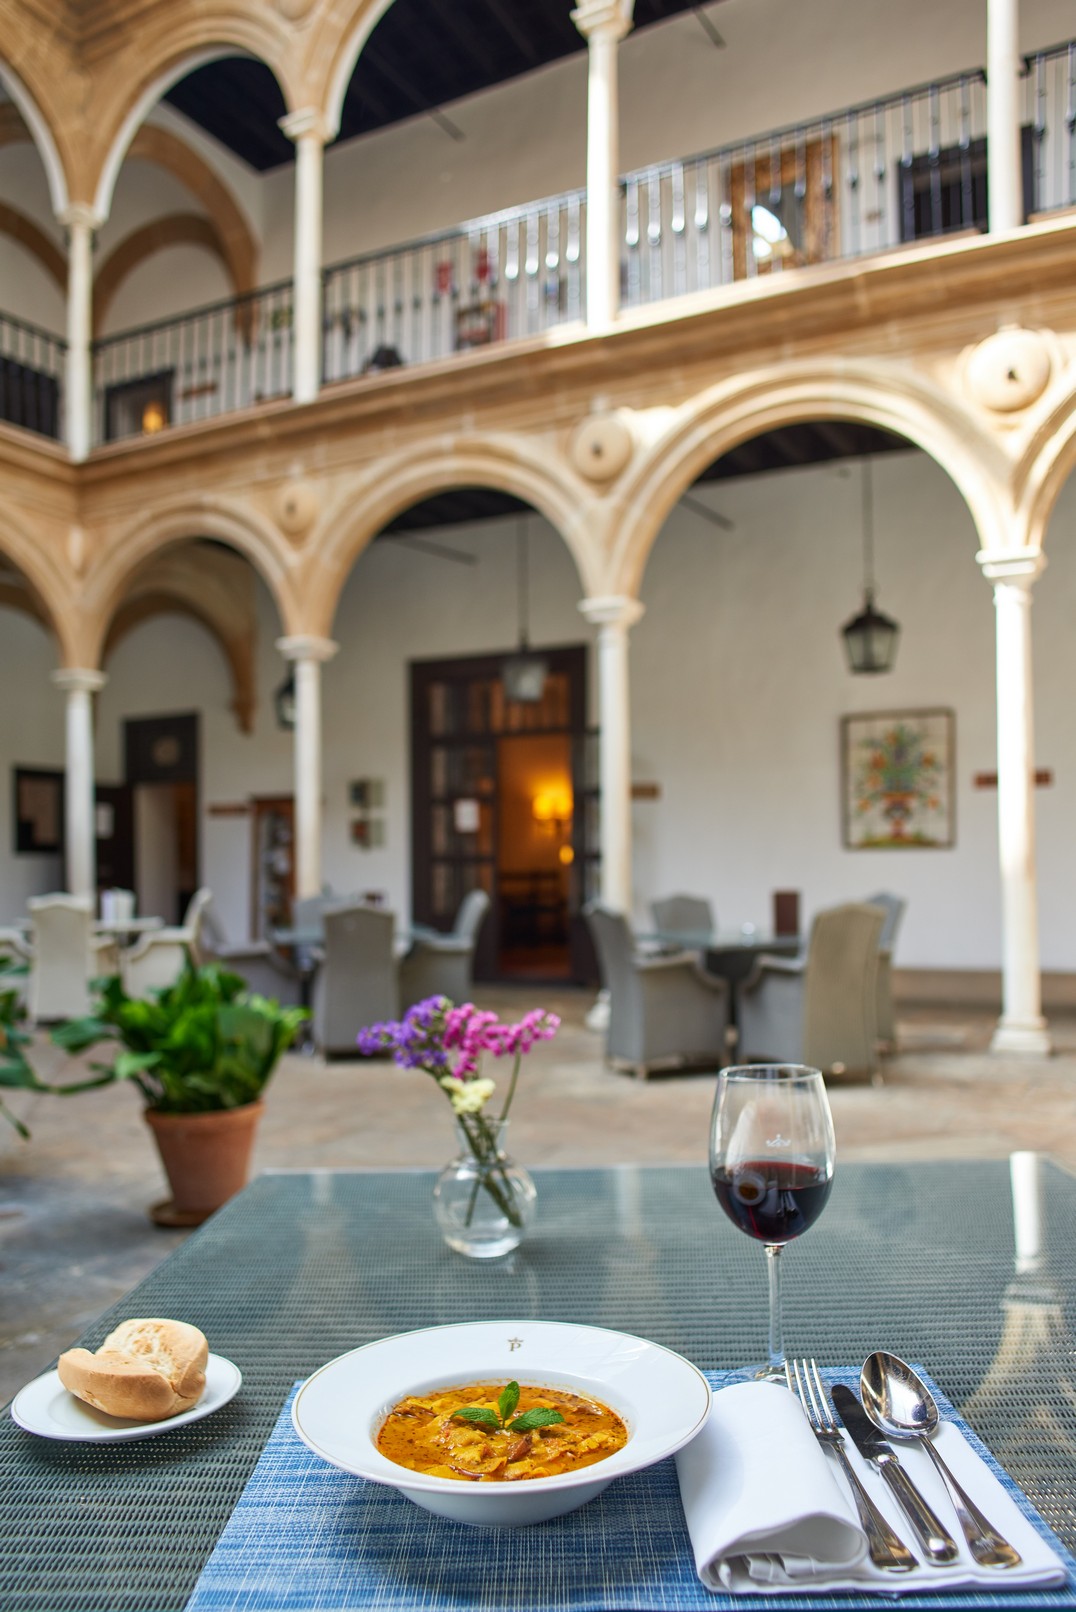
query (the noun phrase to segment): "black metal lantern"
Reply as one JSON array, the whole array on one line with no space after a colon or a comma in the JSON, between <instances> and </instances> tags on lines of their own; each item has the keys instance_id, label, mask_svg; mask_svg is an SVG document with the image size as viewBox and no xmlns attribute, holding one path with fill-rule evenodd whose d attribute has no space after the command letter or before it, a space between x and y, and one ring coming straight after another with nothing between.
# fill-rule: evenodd
<instances>
[{"instance_id":1,"label":"black metal lantern","mask_svg":"<svg viewBox=\"0 0 1076 1612\"><path fill-rule=\"evenodd\" d=\"M875 608L872 567L873 563L873 538L870 458L864 458L863 466L864 608L841 628L851 673L879 673L892 670L900 629L898 623Z\"/></svg>"},{"instance_id":2,"label":"black metal lantern","mask_svg":"<svg viewBox=\"0 0 1076 1612\"><path fill-rule=\"evenodd\" d=\"M502 683L506 700L520 703L539 703L543 696L549 669L546 658L529 650L527 630L528 604L528 582L527 519L521 516L517 529L517 573L519 596L519 647L516 653L505 658L502 664Z\"/></svg>"},{"instance_id":3,"label":"black metal lantern","mask_svg":"<svg viewBox=\"0 0 1076 1612\"><path fill-rule=\"evenodd\" d=\"M284 731L294 730L296 723L296 688L293 668L289 668L288 675L274 693L273 701L277 724Z\"/></svg>"}]
</instances>

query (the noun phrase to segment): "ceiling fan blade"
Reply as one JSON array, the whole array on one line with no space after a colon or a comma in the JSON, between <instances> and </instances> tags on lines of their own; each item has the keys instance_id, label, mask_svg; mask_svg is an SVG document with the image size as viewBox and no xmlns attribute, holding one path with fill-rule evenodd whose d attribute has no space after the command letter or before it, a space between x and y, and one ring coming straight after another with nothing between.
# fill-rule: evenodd
<instances>
[{"instance_id":1,"label":"ceiling fan blade","mask_svg":"<svg viewBox=\"0 0 1076 1612\"><path fill-rule=\"evenodd\" d=\"M712 524L722 529L730 531L736 529L733 521L719 512L710 508L699 500L694 498L689 494L683 494L679 501L687 508Z\"/></svg>"}]
</instances>

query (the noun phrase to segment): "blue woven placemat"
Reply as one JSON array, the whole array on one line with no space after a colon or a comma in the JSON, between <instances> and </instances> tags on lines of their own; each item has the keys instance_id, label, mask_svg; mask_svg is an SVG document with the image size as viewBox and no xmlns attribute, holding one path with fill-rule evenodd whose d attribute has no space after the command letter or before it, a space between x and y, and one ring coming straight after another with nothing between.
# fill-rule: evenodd
<instances>
[{"instance_id":1,"label":"blue woven placemat","mask_svg":"<svg viewBox=\"0 0 1076 1612\"><path fill-rule=\"evenodd\" d=\"M293 1391L187 1605L187 1612L399 1612L722 1612L820 1612L888 1601L876 1595L724 1595L707 1592L697 1578L686 1532L673 1459L617 1480L590 1503L564 1517L522 1529L476 1529L433 1516L392 1490L331 1468L302 1443L291 1425ZM1076 1608L1076 1564L1021 1491L940 1393L938 1403L1000 1479L1037 1530L1066 1563L1068 1585L1055 1590L934 1592L899 1595L901 1608ZM858 1384L858 1371L826 1371L829 1380ZM715 1389L737 1379L737 1373L706 1373Z\"/></svg>"}]
</instances>

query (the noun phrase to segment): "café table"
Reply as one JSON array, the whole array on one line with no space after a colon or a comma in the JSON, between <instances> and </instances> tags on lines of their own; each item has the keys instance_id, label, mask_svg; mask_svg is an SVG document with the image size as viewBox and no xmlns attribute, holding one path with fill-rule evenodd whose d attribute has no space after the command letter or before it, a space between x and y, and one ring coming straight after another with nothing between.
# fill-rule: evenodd
<instances>
[{"instance_id":1,"label":"caf\u00e9 table","mask_svg":"<svg viewBox=\"0 0 1076 1612\"><path fill-rule=\"evenodd\" d=\"M738 1024L738 987L750 974L757 958L762 954L796 956L804 943L798 935L777 935L752 928L738 930L706 930L648 931L637 936L639 942L699 952L706 971L727 980L729 987L729 1022L732 1029Z\"/></svg>"},{"instance_id":2,"label":"caf\u00e9 table","mask_svg":"<svg viewBox=\"0 0 1076 1612\"><path fill-rule=\"evenodd\" d=\"M4 1417L0 1433L0 1600L5 1612L181 1612L296 1381L345 1350L411 1329L471 1319L536 1317L606 1326L656 1340L709 1370L738 1367L763 1358L767 1336L763 1251L722 1215L700 1166L536 1170L539 1219L518 1252L497 1261L469 1262L443 1246L431 1214L432 1171L281 1172L261 1175L87 1330L81 1342L92 1349L122 1318L168 1315L194 1322L244 1375L240 1394L211 1417L139 1442L110 1445L67 1444L34 1437ZM1076 1179L1047 1161L1024 1155L1018 1173L1004 1160L839 1164L832 1196L818 1224L785 1253L785 1344L827 1365L856 1365L879 1345L924 1366L1070 1549L1076 1545L1075 1324ZM523 1612L532 1604L525 1576L507 1612ZM893 1605L876 1597L848 1595L841 1607Z\"/></svg>"}]
</instances>

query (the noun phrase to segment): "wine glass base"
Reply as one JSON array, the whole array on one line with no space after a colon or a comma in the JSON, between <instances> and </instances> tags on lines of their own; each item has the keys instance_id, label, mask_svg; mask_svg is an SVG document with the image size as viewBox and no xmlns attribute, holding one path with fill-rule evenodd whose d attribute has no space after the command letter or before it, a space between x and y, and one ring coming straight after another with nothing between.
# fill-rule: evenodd
<instances>
[{"instance_id":1,"label":"wine glass base","mask_svg":"<svg viewBox=\"0 0 1076 1612\"><path fill-rule=\"evenodd\" d=\"M756 1369L753 1374L753 1380L760 1381L770 1381L778 1383L782 1386L787 1386L784 1363L779 1365L767 1364Z\"/></svg>"}]
</instances>

